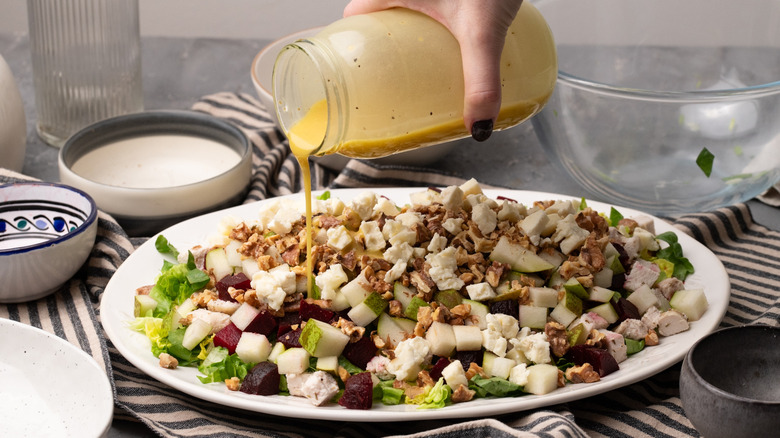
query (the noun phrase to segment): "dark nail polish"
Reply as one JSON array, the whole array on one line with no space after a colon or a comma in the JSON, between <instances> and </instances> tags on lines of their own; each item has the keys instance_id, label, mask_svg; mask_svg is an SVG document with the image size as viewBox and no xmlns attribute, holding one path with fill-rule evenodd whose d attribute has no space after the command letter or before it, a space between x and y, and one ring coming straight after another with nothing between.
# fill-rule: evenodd
<instances>
[{"instance_id":1,"label":"dark nail polish","mask_svg":"<svg viewBox=\"0 0 780 438\"><path fill-rule=\"evenodd\" d=\"M482 142L486 140L491 136L493 128L493 121L489 119L487 120L483 120L477 121L472 124L471 131L472 138L477 141Z\"/></svg>"}]
</instances>

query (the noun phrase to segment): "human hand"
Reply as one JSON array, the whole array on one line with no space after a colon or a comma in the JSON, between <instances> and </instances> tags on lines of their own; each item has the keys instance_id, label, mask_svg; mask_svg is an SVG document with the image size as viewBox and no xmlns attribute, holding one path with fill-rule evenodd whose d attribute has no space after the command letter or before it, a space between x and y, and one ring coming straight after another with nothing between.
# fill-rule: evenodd
<instances>
[{"instance_id":1,"label":"human hand","mask_svg":"<svg viewBox=\"0 0 780 438\"><path fill-rule=\"evenodd\" d=\"M486 141L490 136L501 105L500 60L507 31L522 4L522 0L351 0L344 10L344 17L348 16L378 11L395 7L402 7L424 13L444 25L453 35L460 45L464 79L464 124L476 141Z\"/></svg>"}]
</instances>

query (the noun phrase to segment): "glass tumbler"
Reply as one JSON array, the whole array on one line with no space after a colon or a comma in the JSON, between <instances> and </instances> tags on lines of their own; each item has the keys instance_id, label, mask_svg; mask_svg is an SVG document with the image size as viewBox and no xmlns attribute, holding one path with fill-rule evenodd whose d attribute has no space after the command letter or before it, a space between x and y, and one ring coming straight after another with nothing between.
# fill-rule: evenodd
<instances>
[{"instance_id":1,"label":"glass tumbler","mask_svg":"<svg viewBox=\"0 0 780 438\"><path fill-rule=\"evenodd\" d=\"M138 0L27 0L30 39L37 117L36 129L41 139L52 146L61 147L69 136L91 123L110 117L143 110Z\"/></svg>"}]
</instances>

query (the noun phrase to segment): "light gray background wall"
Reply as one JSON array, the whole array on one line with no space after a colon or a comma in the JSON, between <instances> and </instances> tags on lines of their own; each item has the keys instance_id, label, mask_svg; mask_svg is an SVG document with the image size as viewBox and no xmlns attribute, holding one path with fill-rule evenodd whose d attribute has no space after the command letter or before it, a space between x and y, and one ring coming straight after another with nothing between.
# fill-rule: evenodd
<instances>
[{"instance_id":1,"label":"light gray background wall","mask_svg":"<svg viewBox=\"0 0 780 438\"><path fill-rule=\"evenodd\" d=\"M298 30L328 24L340 18L344 7L349 0L139 0L141 33L145 36L197 37L267 39L274 39ZM0 0L0 32L13 33L27 33L26 0Z\"/></svg>"}]
</instances>

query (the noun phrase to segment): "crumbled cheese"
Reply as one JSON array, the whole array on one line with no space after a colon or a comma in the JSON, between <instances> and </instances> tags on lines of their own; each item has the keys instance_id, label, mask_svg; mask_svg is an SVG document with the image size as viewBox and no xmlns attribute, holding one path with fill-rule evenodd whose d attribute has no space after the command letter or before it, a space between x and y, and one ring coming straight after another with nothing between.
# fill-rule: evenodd
<instances>
[{"instance_id":1,"label":"crumbled cheese","mask_svg":"<svg viewBox=\"0 0 780 438\"><path fill-rule=\"evenodd\" d=\"M481 187L478 182L475 178L471 178L471 179L463 183L459 187L463 192L465 197L466 196L474 194L482 193Z\"/></svg>"},{"instance_id":2,"label":"crumbled cheese","mask_svg":"<svg viewBox=\"0 0 780 438\"><path fill-rule=\"evenodd\" d=\"M498 220L505 221L519 222L526 214L526 207L522 204L516 202L508 201L504 201L502 205L500 210L497 215Z\"/></svg>"},{"instance_id":3,"label":"crumbled cheese","mask_svg":"<svg viewBox=\"0 0 780 438\"><path fill-rule=\"evenodd\" d=\"M472 207L472 219L477 225L481 233L485 236L489 235L493 231L494 231L497 225L497 214L485 202Z\"/></svg>"},{"instance_id":4,"label":"crumbled cheese","mask_svg":"<svg viewBox=\"0 0 780 438\"><path fill-rule=\"evenodd\" d=\"M500 357L505 357L508 345L507 339L502 336L500 332L489 328L481 331L482 337L482 344L484 348Z\"/></svg>"},{"instance_id":5,"label":"crumbled cheese","mask_svg":"<svg viewBox=\"0 0 780 438\"><path fill-rule=\"evenodd\" d=\"M289 295L296 292L296 275L286 263L273 268L268 271L274 278L282 289Z\"/></svg>"},{"instance_id":6,"label":"crumbled cheese","mask_svg":"<svg viewBox=\"0 0 780 438\"><path fill-rule=\"evenodd\" d=\"M281 207L276 213L268 224L268 228L277 234L282 235L289 233L292 229L294 223L301 220L302 216L300 212L297 208L289 207Z\"/></svg>"},{"instance_id":7,"label":"crumbled cheese","mask_svg":"<svg viewBox=\"0 0 780 438\"><path fill-rule=\"evenodd\" d=\"M386 244L382 233L377 222L375 221L365 221L361 223L359 230L363 233L364 239L364 243L366 250L373 251L379 251L384 249Z\"/></svg>"},{"instance_id":8,"label":"crumbled cheese","mask_svg":"<svg viewBox=\"0 0 780 438\"><path fill-rule=\"evenodd\" d=\"M383 254L384 259L394 264L400 261L407 263L412 256L414 251L411 245L405 242L400 242L402 243L395 244L388 248Z\"/></svg>"},{"instance_id":9,"label":"crumbled cheese","mask_svg":"<svg viewBox=\"0 0 780 438\"><path fill-rule=\"evenodd\" d=\"M401 223L405 226L410 228L416 224L420 224L423 222L421 214L417 212L412 211L408 211L403 213L399 214L395 217L395 220Z\"/></svg>"},{"instance_id":10,"label":"crumbled cheese","mask_svg":"<svg viewBox=\"0 0 780 438\"><path fill-rule=\"evenodd\" d=\"M270 307L275 310L280 310L287 294L273 274L267 271L259 271L252 275L251 286L256 292L257 297L264 302Z\"/></svg>"},{"instance_id":11,"label":"crumbled cheese","mask_svg":"<svg viewBox=\"0 0 780 438\"><path fill-rule=\"evenodd\" d=\"M472 208L478 205L483 204L491 208L498 208L498 203L494 200L481 193L473 194L467 195L465 199L467 204Z\"/></svg>"},{"instance_id":12,"label":"crumbled cheese","mask_svg":"<svg viewBox=\"0 0 780 438\"><path fill-rule=\"evenodd\" d=\"M472 284L466 286L466 290L468 294L470 299L477 301L482 301L490 299L496 296L496 293L490 284L486 282Z\"/></svg>"},{"instance_id":13,"label":"crumbled cheese","mask_svg":"<svg viewBox=\"0 0 780 438\"><path fill-rule=\"evenodd\" d=\"M452 289L459 290L464 286L464 283L457 274L457 266L456 249L453 247L449 247L444 250L435 254L427 254L426 259L430 266L430 268L428 272L431 278L440 290Z\"/></svg>"},{"instance_id":14,"label":"crumbled cheese","mask_svg":"<svg viewBox=\"0 0 780 438\"><path fill-rule=\"evenodd\" d=\"M343 225L339 225L341 226L331 228L327 230L328 246L339 251L343 250L353 242L353 239L348 229Z\"/></svg>"},{"instance_id":15,"label":"crumbled cheese","mask_svg":"<svg viewBox=\"0 0 780 438\"><path fill-rule=\"evenodd\" d=\"M301 394L316 406L320 406L330 401L339 391L339 387L334 377L329 373L322 371L315 371L308 377L300 388Z\"/></svg>"},{"instance_id":16,"label":"crumbled cheese","mask_svg":"<svg viewBox=\"0 0 780 438\"><path fill-rule=\"evenodd\" d=\"M510 374L508 379L510 382L520 386L525 386L528 382L528 377L530 373L525 363L520 363L514 367L510 370Z\"/></svg>"},{"instance_id":17,"label":"crumbled cheese","mask_svg":"<svg viewBox=\"0 0 780 438\"><path fill-rule=\"evenodd\" d=\"M192 320L200 319L209 324L212 328L212 333L215 333L219 331L230 323L230 315L224 313L207 310L208 309L199 308L189 313L188 315L192 315Z\"/></svg>"},{"instance_id":18,"label":"crumbled cheese","mask_svg":"<svg viewBox=\"0 0 780 438\"><path fill-rule=\"evenodd\" d=\"M336 216L340 215L343 211L345 204L339 198L331 197L326 200L312 199L312 210L313 214L321 213Z\"/></svg>"},{"instance_id":19,"label":"crumbled cheese","mask_svg":"<svg viewBox=\"0 0 780 438\"><path fill-rule=\"evenodd\" d=\"M365 191L352 200L349 207L358 214L361 220L368 220L372 216L374 207L377 201L375 192Z\"/></svg>"},{"instance_id":20,"label":"crumbled cheese","mask_svg":"<svg viewBox=\"0 0 780 438\"><path fill-rule=\"evenodd\" d=\"M339 287L343 284L350 280L349 279L341 264L333 264L325 272L321 273L315 277L315 284L320 290L320 297L325 300L334 299Z\"/></svg>"},{"instance_id":21,"label":"crumbled cheese","mask_svg":"<svg viewBox=\"0 0 780 438\"><path fill-rule=\"evenodd\" d=\"M387 371L394 375L397 380L412 380L416 378L424 363L430 361L432 355L428 341L423 337L418 336L399 342L394 351L395 356L386 367Z\"/></svg>"},{"instance_id":22,"label":"crumbled cheese","mask_svg":"<svg viewBox=\"0 0 780 438\"><path fill-rule=\"evenodd\" d=\"M551 362L550 351L550 345L544 332L521 337L517 343L512 342L513 346L523 352L526 358L536 364L545 364Z\"/></svg>"},{"instance_id":23,"label":"crumbled cheese","mask_svg":"<svg viewBox=\"0 0 780 438\"><path fill-rule=\"evenodd\" d=\"M443 222L442 226L450 233L456 235L461 232L461 228L463 223L463 218L448 218Z\"/></svg>"},{"instance_id":24,"label":"crumbled cheese","mask_svg":"<svg viewBox=\"0 0 780 438\"><path fill-rule=\"evenodd\" d=\"M442 190L441 195L441 199L442 203L446 209L452 211L456 211L460 210L463 204L464 194L460 187L456 186L450 186Z\"/></svg>"},{"instance_id":25,"label":"crumbled cheese","mask_svg":"<svg viewBox=\"0 0 780 438\"><path fill-rule=\"evenodd\" d=\"M393 217L399 214L399 210L395 203L386 198L381 197L374 206L373 213L372 217L377 217L382 214L389 217Z\"/></svg>"},{"instance_id":26,"label":"crumbled cheese","mask_svg":"<svg viewBox=\"0 0 780 438\"><path fill-rule=\"evenodd\" d=\"M372 373L382 380L388 380L393 378L393 375L387 369L390 362L390 359L385 356L381 355L377 355L372 358L366 365L366 370Z\"/></svg>"},{"instance_id":27,"label":"crumbled cheese","mask_svg":"<svg viewBox=\"0 0 780 438\"><path fill-rule=\"evenodd\" d=\"M485 319L487 328L498 331L504 337L509 339L518 336L519 330L520 330L518 320L512 316L498 313L496 314L488 313Z\"/></svg>"},{"instance_id":28,"label":"crumbled cheese","mask_svg":"<svg viewBox=\"0 0 780 438\"><path fill-rule=\"evenodd\" d=\"M263 229L267 229L270 223L274 217L281 207L281 202L278 200L274 200L269 203L263 205L263 208L259 209L257 220L258 220L258 226Z\"/></svg>"},{"instance_id":29,"label":"crumbled cheese","mask_svg":"<svg viewBox=\"0 0 780 438\"><path fill-rule=\"evenodd\" d=\"M410 200L413 205L426 206L430 205L434 203L440 202L441 198L439 193L433 190L427 189L427 190L410 194Z\"/></svg>"},{"instance_id":30,"label":"crumbled cheese","mask_svg":"<svg viewBox=\"0 0 780 438\"><path fill-rule=\"evenodd\" d=\"M558 221L555 232L552 237L553 241L559 244L561 252L567 255L574 250L582 246L582 245L590 234L588 231L583 229L576 224L575 215L571 214Z\"/></svg>"},{"instance_id":31,"label":"crumbled cheese","mask_svg":"<svg viewBox=\"0 0 780 438\"><path fill-rule=\"evenodd\" d=\"M392 245L402 242L406 242L410 245L415 245L417 236L415 232L399 221L392 219L387 219L382 229L383 237Z\"/></svg>"},{"instance_id":32,"label":"crumbled cheese","mask_svg":"<svg viewBox=\"0 0 780 438\"><path fill-rule=\"evenodd\" d=\"M578 206L574 204L577 201L565 200L556 201L550 206L545 209L546 214L556 214L561 217L565 217L571 214L576 214Z\"/></svg>"},{"instance_id":33,"label":"crumbled cheese","mask_svg":"<svg viewBox=\"0 0 780 438\"><path fill-rule=\"evenodd\" d=\"M427 251L432 253L436 253L440 252L446 248L448 243L447 238L437 233L435 233L427 247Z\"/></svg>"},{"instance_id":34,"label":"crumbled cheese","mask_svg":"<svg viewBox=\"0 0 780 438\"><path fill-rule=\"evenodd\" d=\"M399 260L394 263L392 268L386 272L384 279L385 282L390 283L394 282L396 279L400 278L403 273L405 272L408 265L406 261Z\"/></svg>"}]
</instances>

